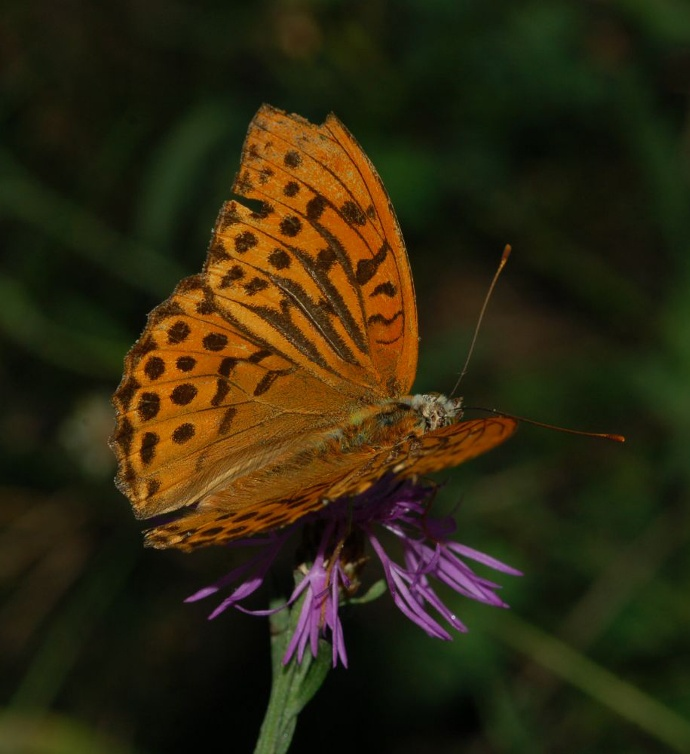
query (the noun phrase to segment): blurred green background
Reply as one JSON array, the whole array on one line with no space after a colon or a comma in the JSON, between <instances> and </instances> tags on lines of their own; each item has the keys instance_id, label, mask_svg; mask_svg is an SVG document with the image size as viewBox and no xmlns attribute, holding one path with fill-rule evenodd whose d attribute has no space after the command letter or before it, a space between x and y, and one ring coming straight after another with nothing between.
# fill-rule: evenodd
<instances>
[{"instance_id":1,"label":"blurred green background","mask_svg":"<svg viewBox=\"0 0 690 754\"><path fill-rule=\"evenodd\" d=\"M229 569L228 555L218 548L196 554L145 551L128 503L111 484L115 466L105 442L113 423L109 399L120 378L123 357L144 326L145 314L168 295L180 277L200 270L216 212L229 193L246 127L262 101L320 122L332 110L345 122L378 167L400 217L416 282L422 335L418 389L450 390L465 355L478 310L505 243L513 244L514 254L496 291L462 392L469 404L493 407L568 427L624 433L624 446L524 426L507 445L451 473L439 502L457 510L458 539L523 569L523 579L501 577L510 612L457 601L456 609L471 631L448 644L429 639L394 609L389 598L347 611L345 628L351 668L334 672L300 719L295 752L690 752L690 463L690 4L683 0L545 0L541 2L266 0L245 3L175 0L105 3L8 0L0 11L2 268L0 274L1 469L0 548L1 753L145 754L207 750L206 741L220 739L214 750L251 751L270 689L266 621L231 612L209 623L210 604L182 605L182 599Z\"/></svg>"}]
</instances>

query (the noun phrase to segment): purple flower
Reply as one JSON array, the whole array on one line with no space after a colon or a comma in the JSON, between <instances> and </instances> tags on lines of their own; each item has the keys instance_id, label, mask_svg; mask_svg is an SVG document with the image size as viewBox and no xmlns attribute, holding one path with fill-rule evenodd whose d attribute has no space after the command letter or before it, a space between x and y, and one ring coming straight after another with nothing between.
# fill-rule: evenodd
<instances>
[{"instance_id":1,"label":"purple flower","mask_svg":"<svg viewBox=\"0 0 690 754\"><path fill-rule=\"evenodd\" d=\"M288 528L265 536L233 542L228 547L258 547L257 553L212 586L204 588L185 601L192 602L209 596L232 584L238 585L208 618L214 618L229 607L259 615L268 615L270 610L250 611L239 603L257 590L284 544L299 527L304 531L295 575L296 586L283 608L301 601L299 620L282 661L286 664L294 655L300 663L307 648L316 657L319 636L331 637L333 664L348 664L338 608L358 591L360 574L367 560L366 541L380 561L388 588L398 608L432 637L449 640L451 636L439 619L458 631L466 632L467 628L440 599L431 582L433 578L471 599L498 607L508 607L497 595L499 585L476 574L465 561L472 560L509 575L521 575L519 571L473 549L448 539L456 528L452 517L432 518L427 513L436 488L408 480L403 481L388 477L355 498L338 500ZM383 546L379 534L387 534L397 546L398 560L394 559Z\"/></svg>"}]
</instances>

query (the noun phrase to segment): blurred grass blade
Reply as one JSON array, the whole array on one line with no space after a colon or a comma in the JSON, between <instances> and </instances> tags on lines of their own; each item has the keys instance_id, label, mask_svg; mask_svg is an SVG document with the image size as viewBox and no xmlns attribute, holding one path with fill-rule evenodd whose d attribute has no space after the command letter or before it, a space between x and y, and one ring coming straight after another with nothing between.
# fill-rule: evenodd
<instances>
[{"instance_id":1,"label":"blurred grass blade","mask_svg":"<svg viewBox=\"0 0 690 754\"><path fill-rule=\"evenodd\" d=\"M3 711L0 714L0 754L95 754L135 754L135 750L129 746L118 744L94 733L88 728L71 719L54 714L43 714L16 713Z\"/></svg>"},{"instance_id":2,"label":"blurred grass blade","mask_svg":"<svg viewBox=\"0 0 690 754\"><path fill-rule=\"evenodd\" d=\"M43 314L28 295L25 286L8 278L0 277L0 331L9 340L17 343L42 361L69 371L97 377L116 377L121 370L122 357L128 345L76 330L63 327L52 318Z\"/></svg>"},{"instance_id":3,"label":"blurred grass blade","mask_svg":"<svg viewBox=\"0 0 690 754\"><path fill-rule=\"evenodd\" d=\"M114 277L157 298L165 296L184 273L181 267L153 249L139 244L111 229L96 216L47 187L15 161L7 151L0 151L0 216L27 223L84 259L101 268Z\"/></svg>"},{"instance_id":4,"label":"blurred grass blade","mask_svg":"<svg viewBox=\"0 0 690 754\"><path fill-rule=\"evenodd\" d=\"M491 631L508 645L526 655L532 660L599 702L675 751L685 753L690 751L690 722L666 707L649 695L574 650L566 644L522 620L513 613L505 613L499 621L487 624Z\"/></svg>"},{"instance_id":5,"label":"blurred grass blade","mask_svg":"<svg viewBox=\"0 0 690 754\"><path fill-rule=\"evenodd\" d=\"M220 145L230 143L240 139L245 123L244 117L241 122L226 101L204 100L185 113L154 151L142 181L142 190L135 207L137 214L135 225L137 237L153 247L159 249L172 247L180 219L196 207L190 201L190 194L209 181L209 167L212 158ZM232 173L229 169L227 176L227 190L223 199L229 199Z\"/></svg>"},{"instance_id":6,"label":"blurred grass blade","mask_svg":"<svg viewBox=\"0 0 690 754\"><path fill-rule=\"evenodd\" d=\"M98 554L85 572L82 582L75 590L71 601L62 611L58 609L41 646L37 648L22 681L11 699L10 707L15 709L49 709L53 703L81 652L81 645L100 622L129 575L138 555L138 549L124 547L121 537L115 537L101 547Z\"/></svg>"}]
</instances>

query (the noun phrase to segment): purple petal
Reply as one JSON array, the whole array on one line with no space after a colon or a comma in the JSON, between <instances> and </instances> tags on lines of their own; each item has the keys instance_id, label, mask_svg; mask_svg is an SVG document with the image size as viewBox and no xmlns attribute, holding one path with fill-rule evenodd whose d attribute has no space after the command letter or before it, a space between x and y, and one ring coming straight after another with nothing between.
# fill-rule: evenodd
<instances>
[{"instance_id":1,"label":"purple petal","mask_svg":"<svg viewBox=\"0 0 690 754\"><path fill-rule=\"evenodd\" d=\"M464 556L472 559L496 570L515 576L523 576L522 572L492 557L460 543L456 542L450 542L446 545L454 551Z\"/></svg>"},{"instance_id":2,"label":"purple petal","mask_svg":"<svg viewBox=\"0 0 690 754\"><path fill-rule=\"evenodd\" d=\"M256 615L268 615L288 606L299 610L295 630L289 640L283 661L287 663L293 658L301 662L307 649L316 657L321 637L329 638L332 644L332 663L347 666L347 656L339 607L344 594L353 586L347 570L354 564L345 562L346 543L351 534L363 534L379 560L394 603L402 613L432 637L449 640L452 636L437 619L436 614L455 631L466 632L467 628L437 594L433 586L434 579L457 593L492 606L507 607L498 596L499 585L475 573L464 558L509 575L521 575L519 571L487 555L448 539L457 526L450 516L434 518L429 515L429 506L433 489L408 480L403 483L388 476L357 498L335 501L303 522L316 522L320 537L311 564L296 585L285 605L270 610L249 610L240 604L261 586L280 549L297 526L260 538L233 543L230 548L250 545L259 548L255 555L214 584L201 589L185 601L191 602L206 598L234 583L236 589L212 612L211 618L230 607ZM375 531L390 531L401 555L400 564L390 557Z\"/></svg>"}]
</instances>

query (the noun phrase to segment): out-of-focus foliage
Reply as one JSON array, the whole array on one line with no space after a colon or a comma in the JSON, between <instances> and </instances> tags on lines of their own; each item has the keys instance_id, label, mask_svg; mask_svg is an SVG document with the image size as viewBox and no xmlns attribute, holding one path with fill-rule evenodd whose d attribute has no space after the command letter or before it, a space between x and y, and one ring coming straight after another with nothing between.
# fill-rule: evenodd
<instances>
[{"instance_id":1,"label":"out-of-focus foliage","mask_svg":"<svg viewBox=\"0 0 690 754\"><path fill-rule=\"evenodd\" d=\"M299 721L295 752L657 752L690 750L689 694L690 488L690 6L683 0L547 0L543 2L264 0L254 3L170 0L106 3L9 0L0 11L2 267L0 271L1 407L0 572L1 752L202 752L205 741L220 738L229 752L250 751L269 692L268 642L264 620L233 613L207 624L204 605L182 606L181 599L230 568L223 550L187 555L144 551L129 507L112 486L113 461L105 444L112 422L109 398L120 378L122 358L143 327L145 313L167 296L180 276L200 270L215 213L229 193L247 123L263 100L319 121L332 109L353 131L383 175L405 232L418 293L422 339L418 388L449 390L461 365L486 286L507 241L516 251L496 291L463 390L468 402L571 427L627 434L624 447L524 426L506 446L453 473L438 502L458 507L459 539L524 569L524 578L504 581L510 613L457 602L471 632L449 645L428 639L393 610L388 599L350 609L345 626L351 669L334 673Z\"/></svg>"}]
</instances>

